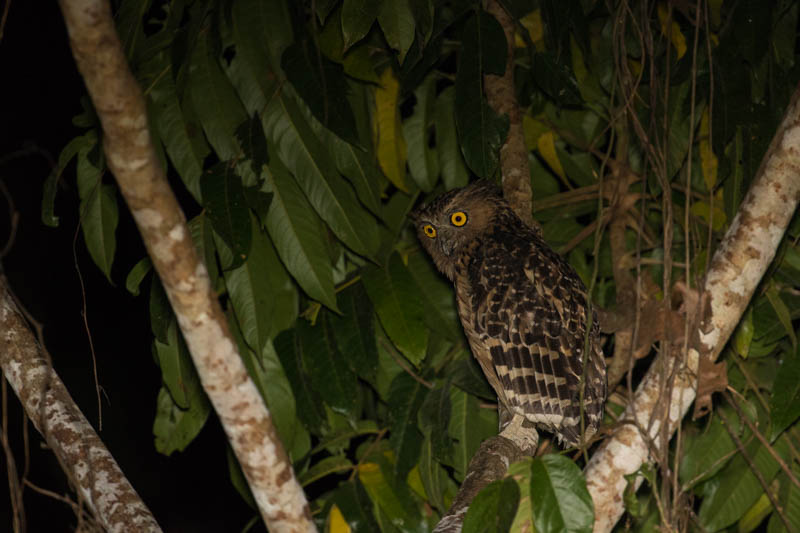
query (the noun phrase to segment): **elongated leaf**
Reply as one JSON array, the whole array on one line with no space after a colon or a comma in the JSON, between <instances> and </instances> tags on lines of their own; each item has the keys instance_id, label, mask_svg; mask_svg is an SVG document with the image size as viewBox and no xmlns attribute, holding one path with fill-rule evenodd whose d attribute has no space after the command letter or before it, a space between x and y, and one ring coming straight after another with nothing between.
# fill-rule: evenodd
<instances>
[{"instance_id":1,"label":"elongated leaf","mask_svg":"<svg viewBox=\"0 0 800 533\"><path fill-rule=\"evenodd\" d=\"M479 12L476 16L469 19L465 25L462 36L463 43L459 58L458 71L455 86L455 116L461 150L468 165L479 177L488 178L494 174L499 164L499 150L505 140L508 130L508 116L498 116L488 104L483 96L482 79L483 74L502 74L505 68L506 42L502 28L495 18L483 12Z\"/></svg>"},{"instance_id":2,"label":"elongated leaf","mask_svg":"<svg viewBox=\"0 0 800 533\"><path fill-rule=\"evenodd\" d=\"M398 254L392 254L386 267L366 267L362 272L362 279L368 295L374 306L382 325L393 342L413 364L419 365L425 356L429 333L427 328L419 290Z\"/></svg>"},{"instance_id":3,"label":"elongated leaf","mask_svg":"<svg viewBox=\"0 0 800 533\"><path fill-rule=\"evenodd\" d=\"M231 263L222 263L223 269L236 269L246 260L249 254L253 233L251 226L251 216L245 198L241 179L227 163L221 162L202 175L200 182L200 187L206 214L216 234L224 241L231 253L230 259Z\"/></svg>"},{"instance_id":4,"label":"elongated leaf","mask_svg":"<svg viewBox=\"0 0 800 533\"><path fill-rule=\"evenodd\" d=\"M462 533L507 533L510 529L520 501L520 491L515 480L510 478L504 478L491 483L479 492L470 505L464 518Z\"/></svg>"},{"instance_id":5,"label":"elongated leaf","mask_svg":"<svg viewBox=\"0 0 800 533\"><path fill-rule=\"evenodd\" d=\"M400 190L408 193L408 188L405 181L405 168L407 156L406 142L403 135L399 109L399 82L391 68L386 68L380 76L380 85L374 89L375 106L374 127L377 137L377 153L380 166L387 178Z\"/></svg>"},{"instance_id":6,"label":"elongated leaf","mask_svg":"<svg viewBox=\"0 0 800 533\"><path fill-rule=\"evenodd\" d=\"M450 453L451 441L447 431L450 422L451 408L449 379L444 385L431 390L426 396L420 408L418 417L420 429L431 442L433 456L437 461L448 462Z\"/></svg>"},{"instance_id":7,"label":"elongated leaf","mask_svg":"<svg viewBox=\"0 0 800 533\"><path fill-rule=\"evenodd\" d=\"M319 392L312 386L310 378L303 365L303 357L302 348L296 329L292 328L281 333L275 339L273 345L290 384L296 400L297 416L309 431L317 435L321 433L326 425L326 415Z\"/></svg>"},{"instance_id":8,"label":"elongated leaf","mask_svg":"<svg viewBox=\"0 0 800 533\"><path fill-rule=\"evenodd\" d=\"M455 106L454 99L455 91L453 87L448 87L437 97L435 112L435 125L437 144L437 153L443 181L447 190L464 186L468 183L469 177L465 162L458 140L455 118Z\"/></svg>"},{"instance_id":9,"label":"elongated leaf","mask_svg":"<svg viewBox=\"0 0 800 533\"><path fill-rule=\"evenodd\" d=\"M154 124L162 141L171 162L177 171L183 183L198 202L201 200L199 181L203 168L203 161L210 151L199 124L195 123L187 116L179 102L172 68L167 58L167 53L160 57L166 71L158 74L149 93L154 109ZM187 101L184 106L192 107Z\"/></svg>"},{"instance_id":10,"label":"elongated leaf","mask_svg":"<svg viewBox=\"0 0 800 533\"><path fill-rule=\"evenodd\" d=\"M351 78L372 83L378 83L378 78L374 69L374 62L371 56L371 47L367 41L363 41L347 49L345 54L344 38L341 19L342 9L340 5L333 13L317 36L320 49L329 59L342 64L345 73Z\"/></svg>"},{"instance_id":11,"label":"elongated leaf","mask_svg":"<svg viewBox=\"0 0 800 533\"><path fill-rule=\"evenodd\" d=\"M420 252L409 254L408 263L408 269L417 284L424 299L424 306L431 318L429 322L431 329L443 335L450 340L461 340L463 335L455 304L455 296L451 285L435 268L427 255Z\"/></svg>"},{"instance_id":12,"label":"elongated leaf","mask_svg":"<svg viewBox=\"0 0 800 533\"><path fill-rule=\"evenodd\" d=\"M360 407L360 397L354 393L358 387L356 374L352 371L337 345L326 312L319 316L317 326L312 326L306 321L301 320L297 322L296 329L302 348L302 354L304 366L310 377L312 386L320 395L326 404L335 412L343 415L354 421L358 419Z\"/></svg>"},{"instance_id":13,"label":"elongated leaf","mask_svg":"<svg viewBox=\"0 0 800 533\"><path fill-rule=\"evenodd\" d=\"M189 72L189 83L191 98L196 112L208 140L222 161L232 160L238 157L240 150L235 134L236 130L247 118L244 107L230 81L223 72L218 60L217 52L210 46L208 34L201 36L193 50Z\"/></svg>"},{"instance_id":14,"label":"elongated leaf","mask_svg":"<svg viewBox=\"0 0 800 533\"><path fill-rule=\"evenodd\" d=\"M419 466L419 472L428 500L442 513L446 511L445 498L445 493L454 486L446 471L439 462L434 459L433 448L430 436L426 436L422 444Z\"/></svg>"},{"instance_id":15,"label":"elongated leaf","mask_svg":"<svg viewBox=\"0 0 800 533\"><path fill-rule=\"evenodd\" d=\"M717 531L739 520L748 509L756 502L763 492L763 489L745 460L740 454L728 463L722 472L707 483L706 493L698 513L700 524L708 530ZM766 448L755 439L745 446L745 450L768 484L778 471L779 465ZM788 455L788 446L785 440L779 440L774 447L776 452L785 460Z\"/></svg>"},{"instance_id":16,"label":"elongated leaf","mask_svg":"<svg viewBox=\"0 0 800 533\"><path fill-rule=\"evenodd\" d=\"M389 417L391 429L390 442L396 454L395 471L399 479L404 479L418 461L422 436L417 426L417 413L427 394L427 390L422 384L407 373L402 373L397 376L392 383L389 393Z\"/></svg>"},{"instance_id":17,"label":"elongated leaf","mask_svg":"<svg viewBox=\"0 0 800 533\"><path fill-rule=\"evenodd\" d=\"M97 190L81 203L82 223L82 228L85 241L91 257L95 263L103 272L108 280L111 281L111 270L116 249L116 240L115 233L119 218L115 187L111 185L98 185Z\"/></svg>"},{"instance_id":18,"label":"elongated leaf","mask_svg":"<svg viewBox=\"0 0 800 533\"><path fill-rule=\"evenodd\" d=\"M770 401L770 412L771 422L770 441L774 441L777 437L800 417L800 348L794 354L784 353L779 369L776 375Z\"/></svg>"},{"instance_id":19,"label":"elongated leaf","mask_svg":"<svg viewBox=\"0 0 800 533\"><path fill-rule=\"evenodd\" d=\"M379 509L385 514L388 521L401 531L417 532L421 533L428 530L422 519L421 514L411 495L408 485L395 479L385 459L380 458L379 462L367 462L359 466L359 478L370 498Z\"/></svg>"},{"instance_id":20,"label":"elongated leaf","mask_svg":"<svg viewBox=\"0 0 800 533\"><path fill-rule=\"evenodd\" d=\"M530 495L533 509L534 524L538 533L565 532L591 532L594 521L594 512L592 499L587 489L585 480L578 466L565 456L550 454L534 460L531 466Z\"/></svg>"},{"instance_id":21,"label":"elongated leaf","mask_svg":"<svg viewBox=\"0 0 800 533\"><path fill-rule=\"evenodd\" d=\"M719 418L715 416L703 434L692 440L682 457L679 471L681 482L689 487L693 486L699 482L714 475L725 465L730 458L724 459L736 448L728 432L723 426Z\"/></svg>"},{"instance_id":22,"label":"elongated leaf","mask_svg":"<svg viewBox=\"0 0 800 533\"><path fill-rule=\"evenodd\" d=\"M337 489L332 498L341 511L351 530L355 533L371 533L379 530L379 526L375 520L372 510L373 505L363 487L357 478L353 480L342 484Z\"/></svg>"},{"instance_id":23,"label":"elongated leaf","mask_svg":"<svg viewBox=\"0 0 800 533\"><path fill-rule=\"evenodd\" d=\"M97 143L97 135L95 130L90 130L87 134L79 136L71 140L62 150L59 155L57 168L52 171L48 176L43 187L42 210L42 222L49 227L58 227L59 219L55 215L55 199L58 188L57 187L61 174L70 161L78 155L81 150L91 150Z\"/></svg>"},{"instance_id":24,"label":"elongated leaf","mask_svg":"<svg viewBox=\"0 0 800 533\"><path fill-rule=\"evenodd\" d=\"M777 316L790 338L793 347L797 348L798 343L795 334L790 311L781 297L776 286L772 283L765 293Z\"/></svg>"},{"instance_id":25,"label":"elongated leaf","mask_svg":"<svg viewBox=\"0 0 800 533\"><path fill-rule=\"evenodd\" d=\"M152 264L148 256L137 262L126 277L126 288L132 295L137 296L139 295L141 283L146 275L152 270Z\"/></svg>"},{"instance_id":26,"label":"elongated leaf","mask_svg":"<svg viewBox=\"0 0 800 533\"><path fill-rule=\"evenodd\" d=\"M189 390L193 387L201 387L189 353L182 338L179 338L177 322L173 320L169 323L167 343L162 343L156 339L154 343L154 350L161 370L163 383L167 388L173 400L178 407L185 410L190 407L189 398L190 394Z\"/></svg>"},{"instance_id":27,"label":"elongated leaf","mask_svg":"<svg viewBox=\"0 0 800 533\"><path fill-rule=\"evenodd\" d=\"M363 151L331 134L329 146L337 168L355 188L359 201L376 216L381 216L380 192L386 180L378 167L377 161L374 156Z\"/></svg>"},{"instance_id":28,"label":"elongated leaf","mask_svg":"<svg viewBox=\"0 0 800 533\"><path fill-rule=\"evenodd\" d=\"M324 240L324 227L296 182L282 163L277 159L271 162L266 188L273 196L266 220L266 227L284 264L309 297L319 301L333 310L337 310L331 265Z\"/></svg>"},{"instance_id":29,"label":"elongated leaf","mask_svg":"<svg viewBox=\"0 0 800 533\"><path fill-rule=\"evenodd\" d=\"M344 38L344 47L346 51L349 48L364 37L369 31L373 23L376 19L383 3L386 0L344 0L341 18L342 30Z\"/></svg>"},{"instance_id":30,"label":"elongated leaf","mask_svg":"<svg viewBox=\"0 0 800 533\"><path fill-rule=\"evenodd\" d=\"M779 476L780 483L779 504L782 506L784 514L789 524L800 524L800 489L782 472ZM777 512L773 512L768 524L767 533L789 533ZM800 478L800 466L795 461L792 465L792 472L796 479Z\"/></svg>"},{"instance_id":31,"label":"elongated leaf","mask_svg":"<svg viewBox=\"0 0 800 533\"><path fill-rule=\"evenodd\" d=\"M401 64L405 59L406 55L415 37L415 24L408 0L391 0L380 2L381 8L377 16L378 21L390 47L398 51L398 60Z\"/></svg>"},{"instance_id":32,"label":"elongated leaf","mask_svg":"<svg viewBox=\"0 0 800 533\"><path fill-rule=\"evenodd\" d=\"M329 317L339 349L354 371L361 377L370 383L375 381L378 364L378 356L375 338L374 318L373 309L366 292L362 284L356 283L340 293L339 298L342 315L329 314Z\"/></svg>"},{"instance_id":33,"label":"elongated leaf","mask_svg":"<svg viewBox=\"0 0 800 533\"><path fill-rule=\"evenodd\" d=\"M309 40L292 44L284 51L281 62L282 68L298 94L305 102L316 119L342 139L355 145L360 144L356 132L354 115L347 98L347 85L342 67L321 54Z\"/></svg>"},{"instance_id":34,"label":"elongated leaf","mask_svg":"<svg viewBox=\"0 0 800 533\"><path fill-rule=\"evenodd\" d=\"M336 456L326 457L315 464L300 476L298 480L302 486L306 486L329 475L334 475L344 473L352 469L354 466L351 461L341 454Z\"/></svg>"},{"instance_id":35,"label":"elongated leaf","mask_svg":"<svg viewBox=\"0 0 800 533\"><path fill-rule=\"evenodd\" d=\"M271 100L264 114L264 123L268 139L275 143L278 154L297 180L313 207L341 241L355 252L366 257L373 257L379 245L375 220L360 205L352 188L338 173L326 149L316 137L297 106L290 98L280 93Z\"/></svg>"},{"instance_id":36,"label":"elongated leaf","mask_svg":"<svg viewBox=\"0 0 800 533\"><path fill-rule=\"evenodd\" d=\"M280 68L280 59L284 49L292 42L292 30L286 4L282 2L265 2L258 0L240 0L232 4L233 32L237 53L243 60L242 68L248 71L258 84L264 95L272 95L277 86L278 72Z\"/></svg>"},{"instance_id":37,"label":"elongated leaf","mask_svg":"<svg viewBox=\"0 0 800 533\"><path fill-rule=\"evenodd\" d=\"M297 297L296 292L269 239L259 228L254 218L250 214L250 220L253 237L250 255L242 265L225 273L225 281L237 320L241 326L243 337L252 350L259 354L273 336L293 323L297 315ZM217 246L222 263L230 259L231 253L222 242L218 241Z\"/></svg>"},{"instance_id":38,"label":"elongated leaf","mask_svg":"<svg viewBox=\"0 0 800 533\"><path fill-rule=\"evenodd\" d=\"M451 408L451 414L448 429L449 434L455 441L453 448L453 458L452 465L455 469L457 480L463 480L469 462L483 440L497 433L498 424L496 410L481 409L479 399L452 386L450 390Z\"/></svg>"},{"instance_id":39,"label":"elongated leaf","mask_svg":"<svg viewBox=\"0 0 800 533\"><path fill-rule=\"evenodd\" d=\"M436 97L435 75L430 74L415 91L416 103L413 114L403 123L403 135L408 144L408 163L412 178L423 191L430 192L437 183L439 172L439 162L436 152L431 148L429 140L434 122L434 116Z\"/></svg>"},{"instance_id":40,"label":"elongated leaf","mask_svg":"<svg viewBox=\"0 0 800 533\"><path fill-rule=\"evenodd\" d=\"M216 248L214 242L213 231L205 215L201 214L189 221L188 223L193 242L208 271L212 285L215 289L220 291L224 290L224 280L221 278L216 258Z\"/></svg>"}]
</instances>

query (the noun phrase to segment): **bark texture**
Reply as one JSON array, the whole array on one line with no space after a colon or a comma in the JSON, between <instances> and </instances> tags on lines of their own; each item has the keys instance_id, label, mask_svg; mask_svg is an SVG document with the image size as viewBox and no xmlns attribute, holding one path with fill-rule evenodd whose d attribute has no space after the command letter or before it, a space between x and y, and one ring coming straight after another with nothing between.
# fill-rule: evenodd
<instances>
[{"instance_id":1,"label":"bark texture","mask_svg":"<svg viewBox=\"0 0 800 533\"><path fill-rule=\"evenodd\" d=\"M706 276L703 289L709 299L710 308L698 331L685 361L674 358L657 360L651 367L638 388L634 399L622 416L624 422L591 458L586 470L587 484L594 501L596 519L594 533L610 532L624 511L623 493L626 486L625 475L635 473L644 462L649 461L648 446L662 446L662 436L670 437L695 398L698 363L701 356L716 359L738 323L763 275L770 264L800 198L800 87L790 103L785 117L765 155L758 173L735 218L715 253ZM669 393L664 376L670 375L675 364L680 365Z\"/></svg>"},{"instance_id":2,"label":"bark texture","mask_svg":"<svg viewBox=\"0 0 800 533\"><path fill-rule=\"evenodd\" d=\"M514 81L514 64L515 22L512 17L497 0L487 0L486 11L494 16L503 28L508 45L506 67L503 76L488 75L484 77L484 91L489 104L496 113L509 115L509 129L507 138L500 151L500 164L504 196L509 202L519 217L529 225L536 227L532 217L532 195L528 153L525 145L521 114L516 96Z\"/></svg>"},{"instance_id":3,"label":"bark texture","mask_svg":"<svg viewBox=\"0 0 800 533\"><path fill-rule=\"evenodd\" d=\"M155 268L160 277L175 313L203 385L215 409L252 490L262 516L270 531L275 533L316 531L305 496L295 477L288 457L276 433L270 414L242 362L218 301L211 287L208 273L193 245L185 218L167 182L164 171L157 158L149 133L143 96L128 66L115 30L108 2L101 0L60 0L74 57L102 123L104 146L109 166L135 219Z\"/></svg>"},{"instance_id":4,"label":"bark texture","mask_svg":"<svg viewBox=\"0 0 800 533\"><path fill-rule=\"evenodd\" d=\"M10 295L5 277L0 275L0 368L21 402L27 415L53 451L83 500L106 530L119 533L160 532L160 528L149 510L131 485L110 453L75 403L45 356Z\"/></svg>"}]
</instances>

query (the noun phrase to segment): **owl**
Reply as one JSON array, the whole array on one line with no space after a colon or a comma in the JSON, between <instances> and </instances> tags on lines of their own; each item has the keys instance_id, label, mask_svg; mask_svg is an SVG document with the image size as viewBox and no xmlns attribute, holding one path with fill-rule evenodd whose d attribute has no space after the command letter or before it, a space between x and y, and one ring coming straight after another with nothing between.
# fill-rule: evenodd
<instances>
[{"instance_id":1,"label":"owl","mask_svg":"<svg viewBox=\"0 0 800 533\"><path fill-rule=\"evenodd\" d=\"M447 192L411 214L423 247L429 253L437 267L454 285L459 316L471 349L499 400L501 435L513 433L515 442L524 449L537 446L538 436L534 427L554 433L562 446L578 446L588 441L596 431L602 418L607 389L604 357L599 345L599 327L595 316L588 317L586 288L572 267L543 241L542 237L515 214L497 186L487 181L478 181L466 187Z\"/></svg>"}]
</instances>

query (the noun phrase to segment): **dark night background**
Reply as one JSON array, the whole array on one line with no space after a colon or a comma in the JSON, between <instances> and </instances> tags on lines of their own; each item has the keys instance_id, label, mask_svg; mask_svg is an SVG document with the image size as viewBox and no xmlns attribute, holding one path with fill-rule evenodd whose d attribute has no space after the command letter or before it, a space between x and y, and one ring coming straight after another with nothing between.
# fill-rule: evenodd
<instances>
[{"instance_id":1,"label":"dark night background","mask_svg":"<svg viewBox=\"0 0 800 533\"><path fill-rule=\"evenodd\" d=\"M224 437L213 414L197 439L187 449L168 458L156 452L151 434L161 376L152 358L146 296L132 297L123 286L128 271L145 253L127 208L121 202L117 255L114 262L113 287L91 261L78 228L79 216L73 163L61 178L56 203L59 228L47 228L40 220L42 186L64 145L80 132L70 120L81 111L80 98L86 93L69 49L66 31L56 2L12 1L0 46L3 100L2 125L0 132L0 181L6 188L20 219L12 248L0 260L0 267L7 277L11 287L31 315L43 325L45 341L57 372L92 425L98 428L98 411L88 334L93 342L102 397L102 430L99 435L166 532L240 531L254 514L240 498L229 481ZM72 532L78 522L68 505L27 489L24 498L27 532ZM30 424L30 481L43 488L75 499L54 456ZM24 467L21 407L9 386L8 391L9 434L19 473ZM12 525L5 459L0 468L0 531L11 531ZM0 250L5 246L10 234L8 199L4 194L0 198ZM82 317L83 297L77 268L83 277L88 335ZM249 531L264 531L260 525Z\"/></svg>"}]
</instances>

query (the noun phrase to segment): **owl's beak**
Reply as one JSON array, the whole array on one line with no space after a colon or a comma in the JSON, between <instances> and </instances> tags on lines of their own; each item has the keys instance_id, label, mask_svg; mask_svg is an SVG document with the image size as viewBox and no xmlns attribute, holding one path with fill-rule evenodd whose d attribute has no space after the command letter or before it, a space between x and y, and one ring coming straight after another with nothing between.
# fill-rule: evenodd
<instances>
[{"instance_id":1,"label":"owl's beak","mask_svg":"<svg viewBox=\"0 0 800 533\"><path fill-rule=\"evenodd\" d=\"M454 242L449 239L441 238L437 240L441 251L444 255L449 257L453 251L454 247Z\"/></svg>"}]
</instances>

